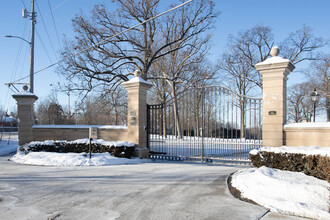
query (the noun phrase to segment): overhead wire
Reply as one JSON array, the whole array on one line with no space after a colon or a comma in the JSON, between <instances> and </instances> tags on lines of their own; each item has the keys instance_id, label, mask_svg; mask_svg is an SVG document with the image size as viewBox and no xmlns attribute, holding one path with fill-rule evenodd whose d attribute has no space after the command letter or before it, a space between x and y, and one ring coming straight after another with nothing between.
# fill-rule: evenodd
<instances>
[{"instance_id":1,"label":"overhead wire","mask_svg":"<svg viewBox=\"0 0 330 220\"><path fill-rule=\"evenodd\" d=\"M26 47L25 52L23 56L25 59L23 59L23 62L21 66L21 69L20 69L18 77L22 77L24 67L25 69L26 67L25 68L26 57L29 57L27 56L29 49L29 47Z\"/></svg>"},{"instance_id":2,"label":"overhead wire","mask_svg":"<svg viewBox=\"0 0 330 220\"><path fill-rule=\"evenodd\" d=\"M21 0L24 7L25 9L26 7L25 2L22 0Z\"/></svg>"},{"instance_id":3,"label":"overhead wire","mask_svg":"<svg viewBox=\"0 0 330 220\"><path fill-rule=\"evenodd\" d=\"M131 27L124 30L105 39L97 43L92 46L86 48L72 55L64 57L64 58L58 61L39 70L33 73L33 75L34 75L45 70L50 68L56 65L65 61L66 60L76 56L86 51L91 49L95 46L102 45L108 43L109 40L133 29L137 27L155 19L159 17L185 5L189 3L194 0L189 0L185 2L166 11L156 15L155 16L144 21ZM14 83L30 77L30 75L26 76L13 82Z\"/></svg>"},{"instance_id":4,"label":"overhead wire","mask_svg":"<svg viewBox=\"0 0 330 220\"><path fill-rule=\"evenodd\" d=\"M37 36L46 54L50 62L52 62L52 60L48 53L48 52L42 39L40 36L38 31L36 30L35 30L37 34Z\"/></svg>"},{"instance_id":5,"label":"overhead wire","mask_svg":"<svg viewBox=\"0 0 330 220\"><path fill-rule=\"evenodd\" d=\"M23 47L23 43L21 40L18 47L18 49L14 63L14 64L11 75L11 80L9 81L13 81L16 77L18 71L21 55ZM9 89L12 90L9 86L7 93L5 97L4 106L6 109L10 105L11 99L8 99L9 95ZM21 35L22 36L24 36L26 32L27 27L27 23L26 21ZM22 71L25 63L25 59L23 59L23 62L21 66L21 69L19 77L21 77ZM25 8L26 8L26 6L23 0L21 0L22 3ZM25 55L26 54L28 47L27 48L25 51ZM23 56L24 58L27 56Z\"/></svg>"},{"instance_id":6,"label":"overhead wire","mask_svg":"<svg viewBox=\"0 0 330 220\"><path fill-rule=\"evenodd\" d=\"M53 10L55 10L65 3L67 0L65 0L63 1L54 8Z\"/></svg>"},{"instance_id":7,"label":"overhead wire","mask_svg":"<svg viewBox=\"0 0 330 220\"><path fill-rule=\"evenodd\" d=\"M50 43L51 47L57 61L57 57L56 52L55 50L51 39L47 28L45 24L45 22L40 9L38 3L38 1L35 1L40 15L41 19L42 22L46 32L47 37Z\"/></svg>"},{"instance_id":8,"label":"overhead wire","mask_svg":"<svg viewBox=\"0 0 330 220\"><path fill-rule=\"evenodd\" d=\"M22 51L23 45L26 42L20 41L19 40L19 45L17 53L15 60L14 66L12 71L11 80L12 81L16 76L18 69L19 64ZM23 39L26 33L27 26L27 22L25 22L23 30L21 36L24 36L22 37ZM24 58L22 66L23 67L25 60ZM27 48L28 50L28 47Z\"/></svg>"},{"instance_id":9,"label":"overhead wire","mask_svg":"<svg viewBox=\"0 0 330 220\"><path fill-rule=\"evenodd\" d=\"M51 6L49 0L48 1L49 10L50 10L53 23L57 38L59 46L61 47L61 43L60 42L58 33L57 28L55 22L54 16L53 13L53 9L52 11Z\"/></svg>"}]
</instances>

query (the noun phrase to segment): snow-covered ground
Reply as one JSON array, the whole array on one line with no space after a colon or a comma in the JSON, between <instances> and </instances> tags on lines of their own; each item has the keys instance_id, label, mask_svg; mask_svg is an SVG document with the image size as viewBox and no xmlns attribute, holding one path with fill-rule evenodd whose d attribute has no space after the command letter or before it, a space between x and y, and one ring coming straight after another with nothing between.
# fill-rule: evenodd
<instances>
[{"instance_id":1,"label":"snow-covered ground","mask_svg":"<svg viewBox=\"0 0 330 220\"><path fill-rule=\"evenodd\" d=\"M327 181L318 179L314 177L308 176L302 173L285 171L265 167L242 170L234 174L232 180L232 185L236 188L241 191L243 197L250 199L274 212L316 219L330 219L329 209L330 203L329 201L330 195L329 191L330 185ZM330 156L330 148L317 146L311 147L299 146L301 147L291 147L283 146L281 147L263 147L258 150L254 150L250 151L250 154L257 154L262 152L287 153L297 154Z\"/></svg>"},{"instance_id":2,"label":"snow-covered ground","mask_svg":"<svg viewBox=\"0 0 330 220\"><path fill-rule=\"evenodd\" d=\"M283 153L301 154L310 155L315 155L330 156L330 148L328 147L311 146L309 147L304 146L296 147L291 147L283 146L281 147L263 147L257 150L255 149L249 152L251 154L257 155L257 154L262 152L262 151L266 152Z\"/></svg>"},{"instance_id":3,"label":"snow-covered ground","mask_svg":"<svg viewBox=\"0 0 330 220\"><path fill-rule=\"evenodd\" d=\"M253 168L241 170L235 173L232 177L232 186L241 191L243 197L248 198L259 204L269 209L273 212L278 212L284 214L317 219L330 219L329 208L329 190L330 184L326 181L318 179L314 177L308 176L302 173L285 171L264 167L259 168Z\"/></svg>"},{"instance_id":4,"label":"snow-covered ground","mask_svg":"<svg viewBox=\"0 0 330 220\"><path fill-rule=\"evenodd\" d=\"M274 212L285 214L318 219L330 219L330 215L328 211L329 205L329 190L330 186L328 182L311 177L304 174L277 170L263 167L258 169L257 168L243 169L234 174L232 180L232 185L242 192L242 196L246 197L267 208ZM38 165L51 166L101 166L127 164L135 164L151 161L148 160L116 158L107 153L93 154L91 161L86 153L65 153L31 152L27 155L22 154L22 152L19 152L10 159L17 163ZM3 139L0 143L0 154L3 155L16 150L18 146L17 136L11 136L9 143ZM313 150L320 151L319 147ZM301 148L304 152L306 149Z\"/></svg>"},{"instance_id":5,"label":"snow-covered ground","mask_svg":"<svg viewBox=\"0 0 330 220\"><path fill-rule=\"evenodd\" d=\"M89 154L85 153L66 153L44 152L31 152L26 155L22 152L17 152L17 154L12 157L11 160L17 163L33 165L56 166L102 166L113 165L130 164L134 164L147 162L151 161L147 159L132 159L120 158L112 156L108 153L93 153L91 159L89 159Z\"/></svg>"},{"instance_id":6,"label":"snow-covered ground","mask_svg":"<svg viewBox=\"0 0 330 220\"><path fill-rule=\"evenodd\" d=\"M17 153L10 159L17 163L31 165L56 166L102 166L113 165L134 164L146 162L151 162L147 159L142 160L140 159L130 159L114 157L108 153L93 153L91 159L89 158L89 154L85 153L67 153L45 152L30 152L27 154L21 151L17 150ZM114 142L97 139L92 141L94 143L101 144L107 146L123 146L134 147L134 143L129 142L119 141ZM16 135L16 142L10 142L11 144L7 146L12 146L12 148L0 145L0 149L12 149L6 152L14 152L18 148L17 139ZM31 145L38 144L53 145L55 141L49 140L51 141L37 142L32 142L27 145L23 145L27 148ZM70 143L87 144L89 141L89 139L81 139L74 141L70 141Z\"/></svg>"},{"instance_id":7,"label":"snow-covered ground","mask_svg":"<svg viewBox=\"0 0 330 220\"><path fill-rule=\"evenodd\" d=\"M9 154L17 151L18 143L18 139L17 132L1 132L0 135L0 156Z\"/></svg>"}]
</instances>

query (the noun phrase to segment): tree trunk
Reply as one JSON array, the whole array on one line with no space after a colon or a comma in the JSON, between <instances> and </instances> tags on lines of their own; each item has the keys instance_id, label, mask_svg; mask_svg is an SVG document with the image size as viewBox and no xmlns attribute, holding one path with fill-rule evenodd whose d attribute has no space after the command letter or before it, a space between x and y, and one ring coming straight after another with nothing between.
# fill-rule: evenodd
<instances>
[{"instance_id":1,"label":"tree trunk","mask_svg":"<svg viewBox=\"0 0 330 220\"><path fill-rule=\"evenodd\" d=\"M328 94L326 94L326 104L327 118L327 122L330 122L330 95Z\"/></svg>"},{"instance_id":2,"label":"tree trunk","mask_svg":"<svg viewBox=\"0 0 330 220\"><path fill-rule=\"evenodd\" d=\"M177 99L175 89L175 85L176 84L172 83L172 88L171 88L173 100L172 102L173 106L174 115L175 131L176 136L178 139L182 139L182 135L180 119L179 115Z\"/></svg>"},{"instance_id":3,"label":"tree trunk","mask_svg":"<svg viewBox=\"0 0 330 220\"><path fill-rule=\"evenodd\" d=\"M240 114L241 118L241 125L240 134L240 138L243 139L245 138L245 97L242 97L241 95L240 99L240 103L241 115Z\"/></svg>"},{"instance_id":4,"label":"tree trunk","mask_svg":"<svg viewBox=\"0 0 330 220\"><path fill-rule=\"evenodd\" d=\"M200 135L199 127L200 125L199 120L200 122L199 117L199 110L200 104L199 106L200 102L200 95L199 97L197 93L196 92L196 97L195 102L196 100L194 107L195 109L194 113L195 111L195 124L194 135L195 137L199 137Z\"/></svg>"},{"instance_id":5,"label":"tree trunk","mask_svg":"<svg viewBox=\"0 0 330 220\"><path fill-rule=\"evenodd\" d=\"M164 104L163 113L163 118L162 116L163 121L162 126L163 124L163 137L166 138L167 136L167 132L166 117L166 103Z\"/></svg>"}]
</instances>

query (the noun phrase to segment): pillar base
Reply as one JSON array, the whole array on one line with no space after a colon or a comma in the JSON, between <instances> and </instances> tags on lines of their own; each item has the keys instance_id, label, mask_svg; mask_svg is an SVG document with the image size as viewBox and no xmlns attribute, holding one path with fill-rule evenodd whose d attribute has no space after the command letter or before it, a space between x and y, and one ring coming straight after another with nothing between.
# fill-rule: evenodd
<instances>
[{"instance_id":1,"label":"pillar base","mask_svg":"<svg viewBox=\"0 0 330 220\"><path fill-rule=\"evenodd\" d=\"M149 158L149 149L145 147L143 148L138 147L136 148L135 149L134 156L139 157L141 159Z\"/></svg>"}]
</instances>

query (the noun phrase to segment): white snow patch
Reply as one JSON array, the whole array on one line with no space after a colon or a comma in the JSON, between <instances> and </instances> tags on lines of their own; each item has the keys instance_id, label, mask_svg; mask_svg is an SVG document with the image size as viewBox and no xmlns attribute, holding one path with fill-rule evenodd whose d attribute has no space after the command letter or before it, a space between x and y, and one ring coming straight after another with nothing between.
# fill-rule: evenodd
<instances>
[{"instance_id":1,"label":"white snow patch","mask_svg":"<svg viewBox=\"0 0 330 220\"><path fill-rule=\"evenodd\" d=\"M57 166L100 166L117 165L132 164L136 164L145 162L149 162L149 159L130 159L114 157L108 153L93 153L91 159L89 159L89 154L85 153L66 153L44 152L31 152L26 155L22 152L17 152L17 154L12 157L11 160L17 163L32 165Z\"/></svg>"},{"instance_id":2,"label":"white snow patch","mask_svg":"<svg viewBox=\"0 0 330 220\"><path fill-rule=\"evenodd\" d=\"M143 78L139 77L135 77L131 79L130 80L123 83L122 82L123 85L126 84L137 82L141 82L147 84L152 85L152 84L144 80Z\"/></svg>"},{"instance_id":3,"label":"white snow patch","mask_svg":"<svg viewBox=\"0 0 330 220\"><path fill-rule=\"evenodd\" d=\"M330 215L328 209L330 204L329 199L329 190L330 184L326 181L318 179L314 177L308 176L302 173L283 171L265 167L259 168L252 168L239 171L232 176L232 186L241 191L243 197L250 199L274 212L278 212L284 214L293 215L310 218L319 219L330 219Z\"/></svg>"},{"instance_id":4,"label":"white snow patch","mask_svg":"<svg viewBox=\"0 0 330 220\"><path fill-rule=\"evenodd\" d=\"M305 129L312 128L326 128L330 129L330 122L308 122L304 123L292 123L284 125L285 130L287 128L307 128Z\"/></svg>"},{"instance_id":5,"label":"white snow patch","mask_svg":"<svg viewBox=\"0 0 330 220\"><path fill-rule=\"evenodd\" d=\"M128 129L128 127L126 126L112 125L103 125L105 126L100 126L99 129Z\"/></svg>"},{"instance_id":6,"label":"white snow patch","mask_svg":"<svg viewBox=\"0 0 330 220\"><path fill-rule=\"evenodd\" d=\"M122 146L133 147L135 146L135 144L131 142L121 141L108 141L101 139L94 139L93 138L92 143L100 144L106 146L114 146L118 147ZM74 141L68 141L68 143L87 144L89 144L89 139L87 138L83 138L85 139L78 139ZM54 142L53 140L52 142ZM34 143L33 141L32 143Z\"/></svg>"},{"instance_id":7,"label":"white snow patch","mask_svg":"<svg viewBox=\"0 0 330 220\"><path fill-rule=\"evenodd\" d=\"M248 153L252 155L257 155L258 153L262 153L260 152L262 151L255 149L252 150Z\"/></svg>"},{"instance_id":8,"label":"white snow patch","mask_svg":"<svg viewBox=\"0 0 330 220\"><path fill-rule=\"evenodd\" d=\"M35 94L28 91L21 91L19 92L14 94L15 97L16 95L19 96L35 96Z\"/></svg>"},{"instance_id":9,"label":"white snow patch","mask_svg":"<svg viewBox=\"0 0 330 220\"><path fill-rule=\"evenodd\" d=\"M330 156L330 148L328 147L311 146L311 147L302 146L298 147L293 147L284 146L280 147L263 147L258 150L255 149L250 151L249 153L253 155L257 155L257 154L262 152L263 151L267 152L282 153L302 154L309 155L315 155Z\"/></svg>"},{"instance_id":10,"label":"white snow patch","mask_svg":"<svg viewBox=\"0 0 330 220\"><path fill-rule=\"evenodd\" d=\"M290 62L290 60L286 59L281 58L283 57L277 56L273 56L275 57L271 57L262 62L261 62L257 64L256 65L256 66L260 65L269 64L281 63L286 62Z\"/></svg>"}]
</instances>

